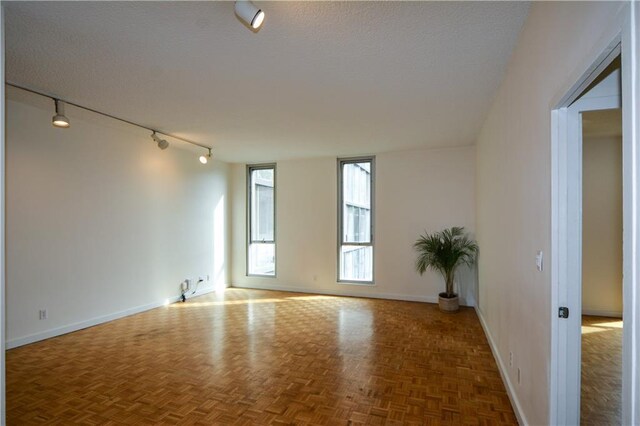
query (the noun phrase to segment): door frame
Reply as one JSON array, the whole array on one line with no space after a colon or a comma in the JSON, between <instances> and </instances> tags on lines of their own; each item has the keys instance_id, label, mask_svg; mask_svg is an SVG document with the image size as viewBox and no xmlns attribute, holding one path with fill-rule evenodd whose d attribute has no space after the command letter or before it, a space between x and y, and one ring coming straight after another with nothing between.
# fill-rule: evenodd
<instances>
[{"instance_id":1,"label":"door frame","mask_svg":"<svg viewBox=\"0 0 640 426\"><path fill-rule=\"evenodd\" d=\"M638 376L640 348L640 290L638 286L640 251L640 195L638 179L640 175L639 119L640 81L638 74L639 55L637 26L640 16L637 4L631 2L622 5L616 18L603 29L603 37L593 49L580 73L564 87L551 108L551 163L552 167L551 254L551 330L549 423L556 425L571 425L579 423L580 373L581 263L581 190L582 144L579 123L579 112L590 109L600 109L593 99L577 100L583 92L618 55L622 54L623 156L623 313L624 322L623 343L623 383L622 414L623 424L640 424L640 380ZM569 307L569 319L559 319L559 307Z\"/></svg>"},{"instance_id":2,"label":"door frame","mask_svg":"<svg viewBox=\"0 0 640 426\"><path fill-rule=\"evenodd\" d=\"M582 113L588 111L604 110L621 108L621 95L579 99L561 112L567 135L566 143L560 148L563 155L565 166L560 173L565 184L561 196L567 201L564 210L566 217L566 229L567 251L560 253L563 258L563 273L567 283L558 288L560 299L565 301L563 305L569 309L569 317L558 322L559 333L562 337L562 351L566 356L562 357L563 367L567 389L564 402L566 409L566 424L578 424L580 416L581 362L581 327L582 305L582 182L583 155Z\"/></svg>"},{"instance_id":3,"label":"door frame","mask_svg":"<svg viewBox=\"0 0 640 426\"><path fill-rule=\"evenodd\" d=\"M4 31L5 27L4 22L4 4L0 4L0 77L2 80L0 87L0 425L6 425L6 404L5 399L6 389L5 360L5 344L6 336L5 327L6 304L5 279L6 275L5 260L5 83L5 54Z\"/></svg>"}]
</instances>

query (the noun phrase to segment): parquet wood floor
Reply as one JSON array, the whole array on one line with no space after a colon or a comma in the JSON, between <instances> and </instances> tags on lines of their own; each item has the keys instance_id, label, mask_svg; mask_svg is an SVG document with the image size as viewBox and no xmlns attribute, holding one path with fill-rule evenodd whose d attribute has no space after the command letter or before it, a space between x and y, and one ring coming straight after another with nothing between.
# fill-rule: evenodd
<instances>
[{"instance_id":1,"label":"parquet wood floor","mask_svg":"<svg viewBox=\"0 0 640 426\"><path fill-rule=\"evenodd\" d=\"M581 408L581 424L597 426L621 425L622 362L623 323L622 319L592 316L582 316L582 323Z\"/></svg>"},{"instance_id":2,"label":"parquet wood floor","mask_svg":"<svg viewBox=\"0 0 640 426\"><path fill-rule=\"evenodd\" d=\"M444 314L431 304L356 298L320 296L272 291L229 289L221 294L211 294L12 350L7 352L7 413L9 425L65 424L304 425L500 425L517 424L492 354L474 311L466 307L456 314Z\"/></svg>"}]
</instances>

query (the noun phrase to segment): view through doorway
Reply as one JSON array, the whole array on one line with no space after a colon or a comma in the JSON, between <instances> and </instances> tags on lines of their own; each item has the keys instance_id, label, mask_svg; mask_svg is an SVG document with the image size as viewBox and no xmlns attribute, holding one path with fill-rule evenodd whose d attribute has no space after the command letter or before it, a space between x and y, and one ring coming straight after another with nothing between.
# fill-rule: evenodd
<instances>
[{"instance_id":1,"label":"view through doorway","mask_svg":"<svg viewBox=\"0 0 640 426\"><path fill-rule=\"evenodd\" d=\"M606 425L621 424L622 392L622 345L623 339L622 302L623 298L622 269L622 121L621 108L582 112L582 316L581 339L581 384L580 415L581 425ZM605 71L604 84L610 83L609 92L614 93L619 82L619 65L614 62L613 67Z\"/></svg>"}]
</instances>

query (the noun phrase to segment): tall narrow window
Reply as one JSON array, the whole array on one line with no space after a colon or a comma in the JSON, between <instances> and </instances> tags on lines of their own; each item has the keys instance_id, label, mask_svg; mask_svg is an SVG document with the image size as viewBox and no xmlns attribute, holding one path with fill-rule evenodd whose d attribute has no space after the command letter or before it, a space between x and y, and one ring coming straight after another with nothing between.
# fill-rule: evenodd
<instances>
[{"instance_id":1,"label":"tall narrow window","mask_svg":"<svg viewBox=\"0 0 640 426\"><path fill-rule=\"evenodd\" d=\"M374 172L375 162L373 157L349 159L338 160L339 210L339 217L338 280L346 282L373 283L373 244Z\"/></svg>"},{"instance_id":2,"label":"tall narrow window","mask_svg":"<svg viewBox=\"0 0 640 426\"><path fill-rule=\"evenodd\" d=\"M247 193L248 215L248 236L247 269L248 275L275 276L275 188L275 165L247 166L247 178L248 188Z\"/></svg>"}]
</instances>

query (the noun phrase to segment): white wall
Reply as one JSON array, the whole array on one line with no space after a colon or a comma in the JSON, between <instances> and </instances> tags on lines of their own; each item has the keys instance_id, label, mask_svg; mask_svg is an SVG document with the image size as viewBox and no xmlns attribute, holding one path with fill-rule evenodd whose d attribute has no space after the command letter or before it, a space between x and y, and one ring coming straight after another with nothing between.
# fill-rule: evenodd
<instances>
[{"instance_id":1,"label":"white wall","mask_svg":"<svg viewBox=\"0 0 640 426\"><path fill-rule=\"evenodd\" d=\"M277 162L276 202L277 278L246 277L246 206L245 165L236 164L232 166L233 205L233 227L232 286L281 289L298 291L428 301L437 301L437 295L445 287L440 275L430 272L421 277L414 269L415 255L412 245L424 229L430 232L456 225L465 226L470 232L474 232L475 202L474 187L475 165L475 148L469 147L448 149L403 151L376 155L375 208L375 286L337 283L337 158L323 158ZM463 303L473 304L475 276L469 272L459 275L464 287L461 293Z\"/></svg>"},{"instance_id":2,"label":"white wall","mask_svg":"<svg viewBox=\"0 0 640 426\"><path fill-rule=\"evenodd\" d=\"M53 101L15 89L9 89L7 107L7 230L7 340L10 347L122 314L154 306L179 295L179 284L183 279L211 275L211 281L202 286L223 285L227 282L228 249L226 231L228 220L228 165L215 161L205 167L199 163L195 152L174 141L166 151L160 151L151 140L147 131L68 106L66 112L71 121L70 129L52 128ZM48 320L38 320L39 309L48 309Z\"/></svg>"},{"instance_id":3,"label":"white wall","mask_svg":"<svg viewBox=\"0 0 640 426\"><path fill-rule=\"evenodd\" d=\"M535 425L549 424L551 316L551 279L549 267L538 273L535 264L536 251L541 249L549 260L551 244L551 139L550 112L573 76L578 77L590 62L591 49L600 43L601 29L615 18L622 3L606 3L541 2L533 4L501 86L497 93L477 142L477 234L481 250L479 268L479 310L500 362L504 367L508 385L524 422ZM514 355L512 368L508 363L510 351ZM518 367L522 373L518 384Z\"/></svg>"},{"instance_id":4,"label":"white wall","mask_svg":"<svg viewBox=\"0 0 640 426\"><path fill-rule=\"evenodd\" d=\"M621 136L590 137L586 133L583 137L583 202L582 301L583 313L594 315L622 316L622 311L622 140Z\"/></svg>"}]
</instances>

